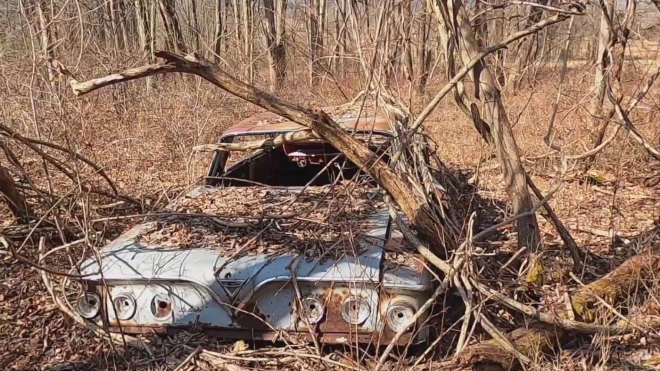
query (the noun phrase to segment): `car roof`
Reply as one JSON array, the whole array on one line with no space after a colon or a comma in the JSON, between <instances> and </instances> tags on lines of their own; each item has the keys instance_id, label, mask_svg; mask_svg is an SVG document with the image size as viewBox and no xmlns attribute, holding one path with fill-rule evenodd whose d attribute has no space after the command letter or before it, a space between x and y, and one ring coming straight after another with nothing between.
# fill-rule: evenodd
<instances>
[{"instance_id":1,"label":"car roof","mask_svg":"<svg viewBox=\"0 0 660 371\"><path fill-rule=\"evenodd\" d=\"M239 135L254 134L277 133L288 132L300 130L306 128L298 124L271 112L263 112L239 122L228 129L222 134L221 139L227 137ZM335 118L335 121L346 130L350 131L365 132L372 132L385 135L394 135L389 123L388 118L381 114L362 117L358 120L355 116L351 116L339 118Z\"/></svg>"}]
</instances>

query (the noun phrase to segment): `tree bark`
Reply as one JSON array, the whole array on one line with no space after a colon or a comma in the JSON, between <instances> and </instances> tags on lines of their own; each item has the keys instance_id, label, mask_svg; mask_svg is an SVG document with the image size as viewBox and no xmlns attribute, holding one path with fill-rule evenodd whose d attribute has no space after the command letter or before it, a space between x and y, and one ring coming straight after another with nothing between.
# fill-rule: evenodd
<instances>
[{"instance_id":1,"label":"tree bark","mask_svg":"<svg viewBox=\"0 0 660 371\"><path fill-rule=\"evenodd\" d=\"M23 197L17 191L14 185L14 181L8 171L0 164L0 198L3 198L8 204L10 210L16 218L22 221L26 221L30 211Z\"/></svg>"},{"instance_id":2,"label":"tree bark","mask_svg":"<svg viewBox=\"0 0 660 371\"><path fill-rule=\"evenodd\" d=\"M193 34L193 38L195 41L195 51L199 53L202 49L201 42L201 30L199 26L199 23L197 7L197 0L191 0L191 9L193 21L193 25L194 29L192 30Z\"/></svg>"},{"instance_id":3,"label":"tree bark","mask_svg":"<svg viewBox=\"0 0 660 371\"><path fill-rule=\"evenodd\" d=\"M426 87L431 61L431 52L429 48L428 41L430 30L430 15L425 11L421 13L418 29L417 41L416 64L415 71L416 89L419 94L423 94Z\"/></svg>"},{"instance_id":4,"label":"tree bark","mask_svg":"<svg viewBox=\"0 0 660 371\"><path fill-rule=\"evenodd\" d=\"M117 9L119 16L119 26L121 33L124 48L128 49L130 46L130 40L128 35L128 31L126 25L128 16L126 8L126 4L124 0L117 0Z\"/></svg>"},{"instance_id":5,"label":"tree bark","mask_svg":"<svg viewBox=\"0 0 660 371\"><path fill-rule=\"evenodd\" d=\"M286 0L264 0L266 23L265 32L268 50L270 85L270 92L278 92L282 85L286 75L286 57L285 34Z\"/></svg>"},{"instance_id":6,"label":"tree bark","mask_svg":"<svg viewBox=\"0 0 660 371\"><path fill-rule=\"evenodd\" d=\"M310 55L309 76L311 86L315 86L319 81L322 75L322 66L321 68L323 49L323 34L325 25L324 18L325 16L326 0L309 0L308 5L308 39Z\"/></svg>"},{"instance_id":7,"label":"tree bark","mask_svg":"<svg viewBox=\"0 0 660 371\"><path fill-rule=\"evenodd\" d=\"M241 3L241 16L243 23L243 46L244 60L247 67L245 74L246 81L252 84L254 77L253 45L253 17L252 0L243 0Z\"/></svg>"},{"instance_id":8,"label":"tree bark","mask_svg":"<svg viewBox=\"0 0 660 371\"><path fill-rule=\"evenodd\" d=\"M53 63L55 59L55 55L52 46L51 30L50 29L51 24L48 5L49 3L44 0L35 0L37 15L39 23L41 40L41 46L44 57L46 61L47 76L51 85L55 84L56 72Z\"/></svg>"},{"instance_id":9,"label":"tree bark","mask_svg":"<svg viewBox=\"0 0 660 371\"><path fill-rule=\"evenodd\" d=\"M613 22L612 15L614 0L604 0L604 3L606 11L601 10L601 15L599 32L598 37L598 48L596 64L596 71L594 79L594 88L595 94L592 100L591 107L592 124L594 128L598 128L598 133L594 141L594 148L602 143L607 127L607 121L602 119L603 115L603 106L606 90L606 75L610 64L609 51L611 40L611 33L608 25ZM595 158L595 154L586 160L586 169L589 169Z\"/></svg>"},{"instance_id":10,"label":"tree bark","mask_svg":"<svg viewBox=\"0 0 660 371\"><path fill-rule=\"evenodd\" d=\"M137 31L138 33L139 43L142 54L143 60L148 63L153 63L153 54L151 49L152 45L151 34L151 27L149 17L148 9L145 3L145 0L134 0L134 6L136 14ZM147 80L147 89L153 88L153 80L150 76Z\"/></svg>"},{"instance_id":11,"label":"tree bark","mask_svg":"<svg viewBox=\"0 0 660 371\"><path fill-rule=\"evenodd\" d=\"M169 41L170 39L176 53L185 53L186 49L175 8L175 0L160 0L161 14L163 16L166 27L166 31Z\"/></svg>"},{"instance_id":12,"label":"tree bark","mask_svg":"<svg viewBox=\"0 0 660 371\"><path fill-rule=\"evenodd\" d=\"M224 9L223 4L224 0L215 0L215 21L214 36L212 46L213 44L214 55L213 59L217 65L219 64L221 59L222 45L222 40L224 32L224 17L223 19Z\"/></svg>"},{"instance_id":13,"label":"tree bark","mask_svg":"<svg viewBox=\"0 0 660 371\"><path fill-rule=\"evenodd\" d=\"M412 51L412 42L410 34L411 34L413 22L412 21L412 0L404 0L401 4L401 13L400 30L399 30L401 42L401 60L403 75L411 84L414 83L414 77Z\"/></svg>"},{"instance_id":14,"label":"tree bark","mask_svg":"<svg viewBox=\"0 0 660 371\"><path fill-rule=\"evenodd\" d=\"M120 33L118 32L117 13L117 6L115 0L108 0L107 5L108 16L109 16L114 43L115 52L123 47L122 43L120 41Z\"/></svg>"}]
</instances>

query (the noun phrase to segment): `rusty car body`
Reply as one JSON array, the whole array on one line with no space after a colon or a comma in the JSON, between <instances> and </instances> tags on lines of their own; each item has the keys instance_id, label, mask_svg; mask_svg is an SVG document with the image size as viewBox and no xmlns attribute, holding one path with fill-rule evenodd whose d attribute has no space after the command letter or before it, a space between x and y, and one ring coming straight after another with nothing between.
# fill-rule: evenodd
<instances>
[{"instance_id":1,"label":"rusty car body","mask_svg":"<svg viewBox=\"0 0 660 371\"><path fill-rule=\"evenodd\" d=\"M365 217L370 238L360 241L360 252L329 259L290 252L271 255L262 253L228 257L216 247L188 248L146 243L139 237L154 226L154 222L145 222L130 229L100 251L100 258L90 258L80 266L86 291L78 300L77 307L81 316L113 332L132 333L165 333L176 330L197 328L209 334L231 339L275 340L288 337L308 341L316 340L322 343L356 343L388 344L398 331L408 328L398 343L421 342L429 337L425 316L411 326L407 326L414 313L430 296L432 285L422 263L398 264L388 260L385 246L394 234L388 209L383 207ZM359 172L350 166L338 167L334 175L318 176L321 172L330 173L328 163L341 154L326 144L316 141L258 151L227 166L230 154L217 151L210 168L206 184L185 194L188 199L222 193L228 187L269 187L267 192L298 193L336 181L338 176L351 176ZM270 136L302 128L273 114L264 113L238 123L222 135L220 142L230 142L256 135ZM340 117L336 119L346 130L387 140L393 134L385 117L375 115L357 120L353 117ZM377 151L382 142L371 146Z\"/></svg>"}]
</instances>

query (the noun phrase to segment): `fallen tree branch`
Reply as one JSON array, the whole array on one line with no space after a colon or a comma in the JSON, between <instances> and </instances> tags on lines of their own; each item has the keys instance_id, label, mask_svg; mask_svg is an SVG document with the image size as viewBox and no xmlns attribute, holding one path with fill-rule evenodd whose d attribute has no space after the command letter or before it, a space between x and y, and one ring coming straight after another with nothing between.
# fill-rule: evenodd
<instances>
[{"instance_id":1,"label":"fallen tree branch","mask_svg":"<svg viewBox=\"0 0 660 371\"><path fill-rule=\"evenodd\" d=\"M41 265L16 252L11 243L8 242L4 237L0 236L0 244L4 246L5 249L8 249L12 257L18 261L36 269L42 271L49 273L54 275L67 277L72 278L83 278L91 276L98 274L98 272L82 275L73 274L62 272L57 271Z\"/></svg>"},{"instance_id":2,"label":"fallen tree branch","mask_svg":"<svg viewBox=\"0 0 660 371\"><path fill-rule=\"evenodd\" d=\"M627 130L630 136L639 143L646 149L650 156L656 160L660 161L660 151L652 146L642 135L637 129L629 118L628 113L623 110L619 101L613 95L611 88L608 82L607 90L607 94L608 98L613 105L616 113L620 120L616 122Z\"/></svg>"},{"instance_id":3,"label":"fallen tree branch","mask_svg":"<svg viewBox=\"0 0 660 371\"><path fill-rule=\"evenodd\" d=\"M237 96L310 129L320 137L346 155L348 159L372 177L384 189L388 192L410 221L431 245L438 248L441 256L444 255L442 248L455 246L452 233L448 233L445 226L438 222L428 204L417 199L413 188L364 144L344 130L325 113L319 109L304 108L271 95L236 79L215 65L200 61L197 57L189 55L184 57L169 52L159 51L156 56L166 61L127 70L123 72L83 82L71 80L71 87L76 95L82 95L106 86L153 75L176 72L190 73L201 77L232 94Z\"/></svg>"},{"instance_id":4,"label":"fallen tree branch","mask_svg":"<svg viewBox=\"0 0 660 371\"><path fill-rule=\"evenodd\" d=\"M260 149L272 149L287 144L310 140L319 139L318 135L311 131L307 130L300 130L278 135L273 138L269 138L261 140L252 141L241 143L223 143L200 145L193 148L194 151L201 152L221 151L232 152L243 152L252 151Z\"/></svg>"},{"instance_id":5,"label":"fallen tree branch","mask_svg":"<svg viewBox=\"0 0 660 371\"><path fill-rule=\"evenodd\" d=\"M67 153L93 168L98 174L102 176L111 188L116 196L119 194L115 184L108 176L103 168L84 156L68 148L52 143L36 139L24 137L7 126L0 124L0 129L6 132L10 138L14 139L22 143L26 144L27 142L38 145L42 145L54 149Z\"/></svg>"},{"instance_id":6,"label":"fallen tree branch","mask_svg":"<svg viewBox=\"0 0 660 371\"><path fill-rule=\"evenodd\" d=\"M516 329L505 336L523 353L529 356L540 350L547 352L566 342L569 332L621 334L629 333L637 328L636 323L629 321L622 321L612 326L587 323L595 319L595 305L603 300L611 306L625 298L624 294L640 287L640 281L653 280L660 266L660 253L641 255L630 258L604 277L578 289L570 295L570 305L581 321L570 320L565 306L556 307L556 314L542 313L530 306L523 304L472 279L472 283L486 298L500 303L509 308L550 325ZM468 347L457 362L461 364L473 364L477 363L495 365L505 370L516 369L515 358L508 352L503 352L500 344L494 340L488 340Z\"/></svg>"},{"instance_id":7,"label":"fallen tree branch","mask_svg":"<svg viewBox=\"0 0 660 371\"><path fill-rule=\"evenodd\" d=\"M581 271L582 267L582 253L568 230L555 213L551 206L547 202L542 204L547 214L547 218L551 221L553 225L559 234L566 247L570 251L574 264L574 269L577 271ZM527 183L538 199L544 199L544 197L540 190L536 186L530 177L527 175Z\"/></svg>"}]
</instances>

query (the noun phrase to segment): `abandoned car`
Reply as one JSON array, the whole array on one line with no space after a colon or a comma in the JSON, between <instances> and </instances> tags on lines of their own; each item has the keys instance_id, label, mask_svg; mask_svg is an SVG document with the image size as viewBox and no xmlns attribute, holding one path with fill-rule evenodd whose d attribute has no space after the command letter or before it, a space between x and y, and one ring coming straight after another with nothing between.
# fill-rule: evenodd
<instances>
[{"instance_id":1,"label":"abandoned car","mask_svg":"<svg viewBox=\"0 0 660 371\"><path fill-rule=\"evenodd\" d=\"M397 332L405 329L419 307L431 296L431 282L422 260L392 251L402 246L391 242L395 231L380 188L337 150L317 139L256 151L252 153L216 151L204 184L171 203L167 212L158 213L123 234L81 265L85 293L78 299L77 310L81 316L111 331L128 334L197 329L221 338L266 340L289 339L333 344L348 343L388 344ZM261 113L228 129L220 138L221 143L238 143L300 130L300 126L271 113ZM372 115L358 119L350 113L334 117L342 127L367 142L372 150L387 160L386 147L393 134L384 115ZM399 344L426 341L429 335L428 317L422 317L397 340Z\"/></svg>"}]
</instances>

